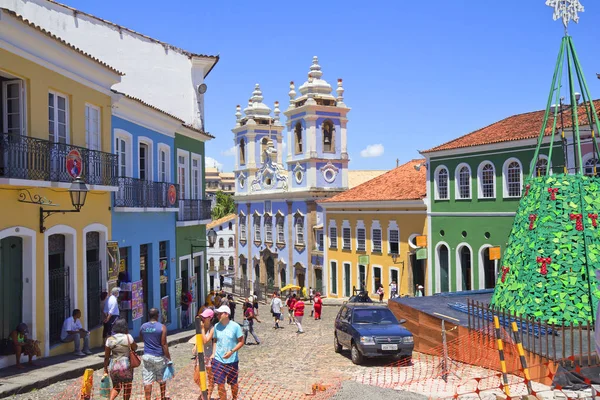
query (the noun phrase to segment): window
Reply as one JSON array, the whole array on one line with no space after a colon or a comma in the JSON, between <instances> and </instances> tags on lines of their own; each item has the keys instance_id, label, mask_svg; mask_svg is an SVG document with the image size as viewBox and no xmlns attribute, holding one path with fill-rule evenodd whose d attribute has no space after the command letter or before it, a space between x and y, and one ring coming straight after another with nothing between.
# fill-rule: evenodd
<instances>
[{"instance_id":1,"label":"window","mask_svg":"<svg viewBox=\"0 0 600 400\"><path fill-rule=\"evenodd\" d=\"M241 165L245 165L245 143L244 139L241 139L239 145L239 164Z\"/></svg>"},{"instance_id":2,"label":"window","mask_svg":"<svg viewBox=\"0 0 600 400\"><path fill-rule=\"evenodd\" d=\"M399 230L397 229L391 229L388 231L389 239L389 250L391 254L399 254Z\"/></svg>"},{"instance_id":3,"label":"window","mask_svg":"<svg viewBox=\"0 0 600 400\"><path fill-rule=\"evenodd\" d=\"M333 249L337 249L338 245L337 244L337 228L334 226L330 226L329 231L330 248Z\"/></svg>"},{"instance_id":4,"label":"window","mask_svg":"<svg viewBox=\"0 0 600 400\"><path fill-rule=\"evenodd\" d=\"M373 292L375 293L379 287L381 283L381 267L378 267L374 266L373 269Z\"/></svg>"},{"instance_id":5,"label":"window","mask_svg":"<svg viewBox=\"0 0 600 400\"><path fill-rule=\"evenodd\" d=\"M366 251L366 231L364 227L364 226L357 228L357 251Z\"/></svg>"},{"instance_id":6,"label":"window","mask_svg":"<svg viewBox=\"0 0 600 400\"><path fill-rule=\"evenodd\" d=\"M214 270L215 264L214 258L210 258L209 261L209 268L213 270Z\"/></svg>"},{"instance_id":7,"label":"window","mask_svg":"<svg viewBox=\"0 0 600 400\"><path fill-rule=\"evenodd\" d=\"M26 135L25 128L25 109L26 111L24 88L23 81L20 80L2 81L2 132L22 135Z\"/></svg>"},{"instance_id":8,"label":"window","mask_svg":"<svg viewBox=\"0 0 600 400\"><path fill-rule=\"evenodd\" d=\"M246 241L246 216L244 215L240 215L239 217L240 237L240 241Z\"/></svg>"},{"instance_id":9,"label":"window","mask_svg":"<svg viewBox=\"0 0 600 400\"><path fill-rule=\"evenodd\" d=\"M139 178L142 180L148 180L149 176L149 173L148 146L146 143L139 143Z\"/></svg>"},{"instance_id":10,"label":"window","mask_svg":"<svg viewBox=\"0 0 600 400\"><path fill-rule=\"evenodd\" d=\"M330 274L331 280L331 291L333 294L337 294L337 262L333 261L330 262L331 270Z\"/></svg>"},{"instance_id":11,"label":"window","mask_svg":"<svg viewBox=\"0 0 600 400\"><path fill-rule=\"evenodd\" d=\"M86 104L85 109L85 118L86 140L86 146L91 150L101 151L100 134L101 130L100 126L100 109L94 106Z\"/></svg>"},{"instance_id":12,"label":"window","mask_svg":"<svg viewBox=\"0 0 600 400\"><path fill-rule=\"evenodd\" d=\"M319 251L323 251L324 247L324 235L323 231L320 230L316 232L317 240L317 250Z\"/></svg>"},{"instance_id":13,"label":"window","mask_svg":"<svg viewBox=\"0 0 600 400\"><path fill-rule=\"evenodd\" d=\"M382 233L381 228L374 228L372 231L372 235L373 247L372 252L377 253L381 253L382 251Z\"/></svg>"},{"instance_id":14,"label":"window","mask_svg":"<svg viewBox=\"0 0 600 400\"><path fill-rule=\"evenodd\" d=\"M219 248L224 248L224 240L225 239L221 238L219 240Z\"/></svg>"},{"instance_id":15,"label":"window","mask_svg":"<svg viewBox=\"0 0 600 400\"><path fill-rule=\"evenodd\" d=\"M343 241L343 250L351 250L351 231L350 227L343 227L342 237Z\"/></svg>"},{"instance_id":16,"label":"window","mask_svg":"<svg viewBox=\"0 0 600 400\"><path fill-rule=\"evenodd\" d=\"M68 143L69 139L68 130L68 122L69 118L68 113L68 101L66 96L51 91L48 96L49 112L49 141L57 143Z\"/></svg>"},{"instance_id":17,"label":"window","mask_svg":"<svg viewBox=\"0 0 600 400\"><path fill-rule=\"evenodd\" d=\"M225 261L224 257L220 257L219 260L219 270L221 270L225 269Z\"/></svg>"},{"instance_id":18,"label":"window","mask_svg":"<svg viewBox=\"0 0 600 400\"><path fill-rule=\"evenodd\" d=\"M118 156L118 170L119 176L123 177L127 177L127 158L126 143L124 139L116 137L115 150Z\"/></svg>"},{"instance_id":19,"label":"window","mask_svg":"<svg viewBox=\"0 0 600 400\"><path fill-rule=\"evenodd\" d=\"M595 157L593 157L589 159L584 163L584 174L588 176L596 176L598 171L598 167L600 167L600 163L598 161Z\"/></svg>"},{"instance_id":20,"label":"window","mask_svg":"<svg viewBox=\"0 0 600 400\"><path fill-rule=\"evenodd\" d=\"M334 127L331 121L325 121L322 126L323 144L323 152L333 152L335 151L333 142L334 138L333 134L334 130Z\"/></svg>"},{"instance_id":21,"label":"window","mask_svg":"<svg viewBox=\"0 0 600 400\"><path fill-rule=\"evenodd\" d=\"M228 261L230 262L228 264L229 268L227 269L232 270L234 269L234 257L230 256Z\"/></svg>"},{"instance_id":22,"label":"window","mask_svg":"<svg viewBox=\"0 0 600 400\"><path fill-rule=\"evenodd\" d=\"M520 162L516 159L510 159L505 162L504 167L504 178L505 176L504 195L506 197L521 197L521 176L522 170Z\"/></svg>"},{"instance_id":23,"label":"window","mask_svg":"<svg viewBox=\"0 0 600 400\"><path fill-rule=\"evenodd\" d=\"M170 164L170 152L169 148L166 144L160 143L158 146L158 182L169 182L171 181L169 168Z\"/></svg>"},{"instance_id":24,"label":"window","mask_svg":"<svg viewBox=\"0 0 600 400\"><path fill-rule=\"evenodd\" d=\"M448 171L446 167L439 167L435 177L436 191L436 199L442 200L449 199L449 189L448 191L449 183L449 176Z\"/></svg>"},{"instance_id":25,"label":"window","mask_svg":"<svg viewBox=\"0 0 600 400\"><path fill-rule=\"evenodd\" d=\"M189 195L188 190L189 190L187 182L189 178L188 173L188 156L183 154L178 154L178 178L180 199L188 199Z\"/></svg>"},{"instance_id":26,"label":"window","mask_svg":"<svg viewBox=\"0 0 600 400\"><path fill-rule=\"evenodd\" d=\"M233 227L232 222L229 222L228 225L228 229L231 230L232 230L232 225Z\"/></svg>"},{"instance_id":27,"label":"window","mask_svg":"<svg viewBox=\"0 0 600 400\"><path fill-rule=\"evenodd\" d=\"M300 122L298 122L295 126L294 132L295 140L295 154L300 154L303 152L302 133L302 126Z\"/></svg>"},{"instance_id":28,"label":"window","mask_svg":"<svg viewBox=\"0 0 600 400\"><path fill-rule=\"evenodd\" d=\"M277 234L277 243L285 243L284 226L284 217L280 215L281 216L277 216L276 224Z\"/></svg>"},{"instance_id":29,"label":"window","mask_svg":"<svg viewBox=\"0 0 600 400\"><path fill-rule=\"evenodd\" d=\"M457 195L458 199L471 199L471 172L469 166L463 164L458 166L456 175Z\"/></svg>"},{"instance_id":30,"label":"window","mask_svg":"<svg viewBox=\"0 0 600 400\"><path fill-rule=\"evenodd\" d=\"M228 241L228 247L230 248L234 247L234 240L233 238L229 238Z\"/></svg>"},{"instance_id":31,"label":"window","mask_svg":"<svg viewBox=\"0 0 600 400\"><path fill-rule=\"evenodd\" d=\"M200 164L201 160L200 160L199 156L193 155L192 158L192 173L191 190L192 188L191 197L193 199L201 199L201 192L200 190L202 177L201 174L201 168Z\"/></svg>"},{"instance_id":32,"label":"window","mask_svg":"<svg viewBox=\"0 0 600 400\"><path fill-rule=\"evenodd\" d=\"M261 241L261 220L260 216L256 215L254 217L254 241Z\"/></svg>"},{"instance_id":33,"label":"window","mask_svg":"<svg viewBox=\"0 0 600 400\"><path fill-rule=\"evenodd\" d=\"M273 243L273 240L272 218L272 216L265 216L264 220L265 228L265 242Z\"/></svg>"},{"instance_id":34,"label":"window","mask_svg":"<svg viewBox=\"0 0 600 400\"><path fill-rule=\"evenodd\" d=\"M479 198L495 198L495 170L493 165L489 162L483 162L479 167L478 175L479 183Z\"/></svg>"},{"instance_id":35,"label":"window","mask_svg":"<svg viewBox=\"0 0 600 400\"><path fill-rule=\"evenodd\" d=\"M304 219L302 216L298 216L297 218L296 216L296 244L299 245L305 245L304 236Z\"/></svg>"},{"instance_id":36,"label":"window","mask_svg":"<svg viewBox=\"0 0 600 400\"><path fill-rule=\"evenodd\" d=\"M536 176L545 176L548 172L548 159L540 155L536 164Z\"/></svg>"}]
</instances>

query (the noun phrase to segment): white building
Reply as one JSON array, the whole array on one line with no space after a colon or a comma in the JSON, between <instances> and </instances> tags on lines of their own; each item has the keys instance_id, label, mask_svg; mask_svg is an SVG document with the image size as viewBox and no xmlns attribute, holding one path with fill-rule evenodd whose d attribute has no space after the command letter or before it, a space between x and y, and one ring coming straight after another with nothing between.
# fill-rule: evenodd
<instances>
[{"instance_id":1,"label":"white building","mask_svg":"<svg viewBox=\"0 0 600 400\"><path fill-rule=\"evenodd\" d=\"M228 278L234 277L237 267L236 238L236 214L230 214L224 217L207 224L206 229L207 233L213 230L217 233L217 237L214 246L207 248L208 270L208 276L207 281L209 290L221 289Z\"/></svg>"}]
</instances>

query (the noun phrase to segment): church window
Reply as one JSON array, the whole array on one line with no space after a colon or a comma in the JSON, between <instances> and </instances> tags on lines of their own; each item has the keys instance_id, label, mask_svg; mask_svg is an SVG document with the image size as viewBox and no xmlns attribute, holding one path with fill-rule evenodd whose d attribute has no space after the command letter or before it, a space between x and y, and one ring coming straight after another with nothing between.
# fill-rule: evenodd
<instances>
[{"instance_id":1,"label":"church window","mask_svg":"<svg viewBox=\"0 0 600 400\"><path fill-rule=\"evenodd\" d=\"M296 244L299 245L305 245L304 236L304 218L300 216L299 215L296 219Z\"/></svg>"},{"instance_id":2,"label":"church window","mask_svg":"<svg viewBox=\"0 0 600 400\"><path fill-rule=\"evenodd\" d=\"M272 232L273 234L272 225L272 217L270 216L265 216L264 220L265 228L265 242L272 243L273 241Z\"/></svg>"},{"instance_id":3,"label":"church window","mask_svg":"<svg viewBox=\"0 0 600 400\"><path fill-rule=\"evenodd\" d=\"M300 155L303 151L302 134L302 126L300 122L298 122L295 126L294 134L295 136L295 153Z\"/></svg>"},{"instance_id":4,"label":"church window","mask_svg":"<svg viewBox=\"0 0 600 400\"><path fill-rule=\"evenodd\" d=\"M245 165L245 143L244 139L241 139L239 145L239 155L240 165Z\"/></svg>"},{"instance_id":5,"label":"church window","mask_svg":"<svg viewBox=\"0 0 600 400\"><path fill-rule=\"evenodd\" d=\"M333 125L331 121L325 121L322 126L323 142L323 152L335 152L334 144L333 139L334 141L334 129Z\"/></svg>"},{"instance_id":6,"label":"church window","mask_svg":"<svg viewBox=\"0 0 600 400\"><path fill-rule=\"evenodd\" d=\"M278 216L277 219L276 223L277 235L277 243L285 243L284 228L284 217L282 216Z\"/></svg>"},{"instance_id":7,"label":"church window","mask_svg":"<svg viewBox=\"0 0 600 400\"><path fill-rule=\"evenodd\" d=\"M256 241L260 242L261 240L261 221L260 216L254 216L254 241Z\"/></svg>"},{"instance_id":8,"label":"church window","mask_svg":"<svg viewBox=\"0 0 600 400\"><path fill-rule=\"evenodd\" d=\"M246 239L246 217L245 215L241 215L239 216L240 236L240 241L245 241Z\"/></svg>"}]
</instances>

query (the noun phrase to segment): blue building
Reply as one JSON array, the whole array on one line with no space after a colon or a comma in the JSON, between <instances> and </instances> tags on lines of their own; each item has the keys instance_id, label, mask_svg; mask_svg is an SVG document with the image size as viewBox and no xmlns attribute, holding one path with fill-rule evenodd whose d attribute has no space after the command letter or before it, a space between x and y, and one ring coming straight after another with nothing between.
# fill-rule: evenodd
<instances>
[{"instance_id":1,"label":"blue building","mask_svg":"<svg viewBox=\"0 0 600 400\"><path fill-rule=\"evenodd\" d=\"M177 201L178 185L174 183L174 143L175 133L182 125L182 121L137 99L119 93L114 96L112 124L113 131L112 150L118 157L118 191L114 193L112 212L112 240L118 244L120 257L119 274L119 284L142 281L143 297L142 310L130 304L133 296L127 289L121 292L121 315L129 320L133 332L138 332L141 324L147 320L147 309L157 307L166 319L168 328L173 330L179 326L176 311L180 301L174 301L176 272L176 218L179 205Z\"/></svg>"},{"instance_id":2,"label":"blue building","mask_svg":"<svg viewBox=\"0 0 600 400\"><path fill-rule=\"evenodd\" d=\"M287 118L286 126L281 123L279 105L276 101L273 113L263 102L263 96L258 83L242 116L241 107L237 106L234 140L237 150L235 171L236 185L235 197L238 219L237 253L239 258L237 277L255 282L254 288L264 288L269 291L292 283L306 288L312 287L323 292L327 277L323 267L323 225L322 210L317 202L348 189L347 114L350 110L343 102L342 79L337 80L337 96L332 95L332 86L325 81L317 57L314 57L306 82L299 87L300 95L296 93L294 83L290 83L289 106L284 113ZM283 131L287 127L287 155L283 161Z\"/></svg>"}]
</instances>

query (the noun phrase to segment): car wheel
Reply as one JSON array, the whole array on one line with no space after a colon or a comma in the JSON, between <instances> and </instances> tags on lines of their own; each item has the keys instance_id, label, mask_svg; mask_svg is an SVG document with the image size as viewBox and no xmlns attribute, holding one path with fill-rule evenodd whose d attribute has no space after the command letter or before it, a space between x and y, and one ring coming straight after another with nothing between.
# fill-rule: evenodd
<instances>
[{"instance_id":1,"label":"car wheel","mask_svg":"<svg viewBox=\"0 0 600 400\"><path fill-rule=\"evenodd\" d=\"M338 335L334 335L334 349L335 353L339 353L341 352L343 347L339 342L337 336Z\"/></svg>"},{"instance_id":2,"label":"car wheel","mask_svg":"<svg viewBox=\"0 0 600 400\"><path fill-rule=\"evenodd\" d=\"M363 356L357 346L353 342L351 350L351 358L353 363L357 365L359 365L361 364L363 360Z\"/></svg>"}]
</instances>

